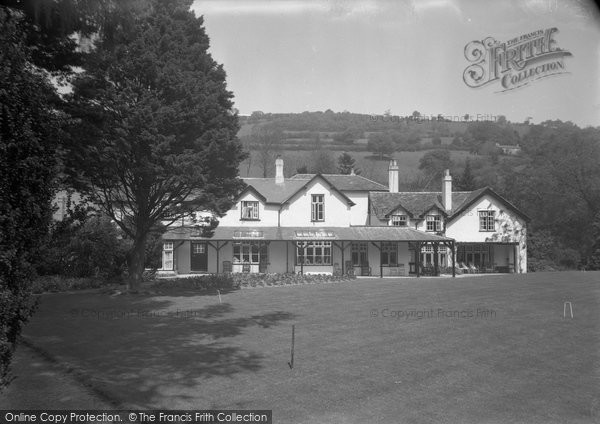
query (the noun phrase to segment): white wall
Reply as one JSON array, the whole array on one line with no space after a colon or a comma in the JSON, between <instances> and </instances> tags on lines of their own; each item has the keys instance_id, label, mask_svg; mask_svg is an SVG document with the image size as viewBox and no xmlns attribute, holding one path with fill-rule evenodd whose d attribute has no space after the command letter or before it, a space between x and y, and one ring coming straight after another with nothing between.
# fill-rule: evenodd
<instances>
[{"instance_id":1,"label":"white wall","mask_svg":"<svg viewBox=\"0 0 600 424\"><path fill-rule=\"evenodd\" d=\"M260 200L252 192L248 192L228 211L226 215L219 219L219 226L246 226L250 227L271 226L278 226L278 206L266 205ZM259 220L241 220L241 201L259 201Z\"/></svg>"},{"instance_id":2,"label":"white wall","mask_svg":"<svg viewBox=\"0 0 600 424\"><path fill-rule=\"evenodd\" d=\"M460 217L454 219L446 228L446 236L454 238L458 241L469 242L502 241L519 241L524 236L525 222L516 216L500 203L490 196L485 196L468 209L463 212ZM496 232L491 232L479 231L479 216L477 212L481 210L492 210L496 212Z\"/></svg>"},{"instance_id":3,"label":"white wall","mask_svg":"<svg viewBox=\"0 0 600 424\"><path fill-rule=\"evenodd\" d=\"M426 222L426 216L428 215L441 216L441 231L444 231L445 225L445 219L441 211L437 208L432 208L424 214L422 219L416 220L411 220L411 228L415 228L420 231L426 232L427 225Z\"/></svg>"},{"instance_id":4,"label":"white wall","mask_svg":"<svg viewBox=\"0 0 600 424\"><path fill-rule=\"evenodd\" d=\"M487 195L482 198L449 224L446 230L446 236L454 238L459 242L514 242L518 243L518 266L519 272L523 273L527 272L526 227L526 222L520 218L491 196ZM492 210L496 212L495 216L496 220L495 228L495 232L489 232L479 231L479 217L478 210Z\"/></svg>"},{"instance_id":5,"label":"white wall","mask_svg":"<svg viewBox=\"0 0 600 424\"><path fill-rule=\"evenodd\" d=\"M407 219L407 223L406 227L409 228L416 228L421 220L417 219L414 219L410 217L406 210L401 207L399 207L391 213L390 212L390 217L387 221L379 220L377 217L372 218L376 221L382 222L384 226L385 225L392 226L392 220L391 216L394 215L406 215Z\"/></svg>"},{"instance_id":6,"label":"white wall","mask_svg":"<svg viewBox=\"0 0 600 424\"><path fill-rule=\"evenodd\" d=\"M344 192L344 194L352 200L355 204L351 209L351 225L368 225L368 211L369 199L368 192Z\"/></svg>"},{"instance_id":7,"label":"white wall","mask_svg":"<svg viewBox=\"0 0 600 424\"><path fill-rule=\"evenodd\" d=\"M316 179L308 186L306 190L300 191L297 195L292 198L290 202L282 208L281 215L281 226L285 227L296 226L311 227L348 227L351 223L351 219L352 215L350 206L344 198L336 192L331 190L321 180ZM324 221L314 222L311 221L311 203L313 194L324 194Z\"/></svg>"}]
</instances>

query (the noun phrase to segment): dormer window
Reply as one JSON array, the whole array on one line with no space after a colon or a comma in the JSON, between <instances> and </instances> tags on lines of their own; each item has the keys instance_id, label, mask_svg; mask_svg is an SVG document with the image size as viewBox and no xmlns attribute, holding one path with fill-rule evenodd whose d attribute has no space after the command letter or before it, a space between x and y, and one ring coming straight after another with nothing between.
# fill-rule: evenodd
<instances>
[{"instance_id":1,"label":"dormer window","mask_svg":"<svg viewBox=\"0 0 600 424\"><path fill-rule=\"evenodd\" d=\"M394 226L398 226L403 227L407 226L407 215L396 214L391 216L391 225Z\"/></svg>"},{"instance_id":2,"label":"dormer window","mask_svg":"<svg viewBox=\"0 0 600 424\"><path fill-rule=\"evenodd\" d=\"M431 232L440 232L441 230L441 216L437 215L427 215L426 218L426 231Z\"/></svg>"},{"instance_id":3,"label":"dormer window","mask_svg":"<svg viewBox=\"0 0 600 424\"><path fill-rule=\"evenodd\" d=\"M259 220L259 201L241 201L241 220Z\"/></svg>"},{"instance_id":4,"label":"dormer window","mask_svg":"<svg viewBox=\"0 0 600 424\"><path fill-rule=\"evenodd\" d=\"M311 211L311 221L324 221L324 194L312 194Z\"/></svg>"},{"instance_id":5,"label":"dormer window","mask_svg":"<svg viewBox=\"0 0 600 424\"><path fill-rule=\"evenodd\" d=\"M480 226L479 231L484 232L495 232L495 211L491 210L484 210L482 211L478 211L479 217L479 224Z\"/></svg>"}]
</instances>

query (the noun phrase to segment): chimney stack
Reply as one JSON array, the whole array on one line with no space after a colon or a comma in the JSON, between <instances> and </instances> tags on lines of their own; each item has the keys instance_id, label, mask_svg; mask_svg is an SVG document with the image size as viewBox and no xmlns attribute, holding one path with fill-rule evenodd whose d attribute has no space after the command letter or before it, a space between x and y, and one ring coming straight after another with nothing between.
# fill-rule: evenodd
<instances>
[{"instance_id":1,"label":"chimney stack","mask_svg":"<svg viewBox=\"0 0 600 424\"><path fill-rule=\"evenodd\" d=\"M450 176L449 169L446 169L442 184L442 199L443 205L446 211L452 211L452 177Z\"/></svg>"},{"instance_id":2,"label":"chimney stack","mask_svg":"<svg viewBox=\"0 0 600 424\"><path fill-rule=\"evenodd\" d=\"M399 170L396 159L392 159L390 162L389 167L389 192L393 193L397 193L399 190Z\"/></svg>"},{"instance_id":3,"label":"chimney stack","mask_svg":"<svg viewBox=\"0 0 600 424\"><path fill-rule=\"evenodd\" d=\"M276 184L283 184L284 182L284 178L283 169L284 163L282 158L278 155L275 162L275 166L276 170L275 179Z\"/></svg>"}]
</instances>

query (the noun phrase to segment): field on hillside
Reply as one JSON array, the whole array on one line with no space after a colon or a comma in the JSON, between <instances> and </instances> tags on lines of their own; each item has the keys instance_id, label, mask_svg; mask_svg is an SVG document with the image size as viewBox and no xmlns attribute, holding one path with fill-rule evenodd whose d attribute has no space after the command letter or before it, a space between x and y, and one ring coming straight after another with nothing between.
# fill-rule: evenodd
<instances>
[{"instance_id":1,"label":"field on hillside","mask_svg":"<svg viewBox=\"0 0 600 424\"><path fill-rule=\"evenodd\" d=\"M120 401L122 407L145 409L273 409L274 423L575 423L597 423L600 419L600 322L598 318L600 291L598 271L515 275L482 275L446 278L360 279L345 283L246 289L225 294L221 305L217 296L187 291L113 297L93 292L42 295L40 309L25 330L25 337L59 361L92 378L92 384ZM289 367L292 324L296 330L294 368ZM574 317L563 317L563 302L572 301Z\"/></svg>"},{"instance_id":2,"label":"field on hillside","mask_svg":"<svg viewBox=\"0 0 600 424\"><path fill-rule=\"evenodd\" d=\"M356 161L357 167L362 171L361 175L387 185L388 181L388 169L389 159L380 160L370 152L348 152ZM413 179L419 172L419 161L426 151L417 151L415 152L395 152L392 157L398 161L400 170L399 173L401 182ZM284 171L286 175L291 175L295 174L297 168L305 165L310 168L311 162L311 151L284 151L280 154L284 160ZM263 173L258 158L258 153L255 151L251 151L251 158L244 161L240 166L240 175L243 177L262 177ZM474 156L465 151L450 151L451 159L462 166L467 157L473 158ZM330 153L337 168L337 159L343 152L334 151ZM269 177L274 177L274 162L266 175Z\"/></svg>"}]
</instances>

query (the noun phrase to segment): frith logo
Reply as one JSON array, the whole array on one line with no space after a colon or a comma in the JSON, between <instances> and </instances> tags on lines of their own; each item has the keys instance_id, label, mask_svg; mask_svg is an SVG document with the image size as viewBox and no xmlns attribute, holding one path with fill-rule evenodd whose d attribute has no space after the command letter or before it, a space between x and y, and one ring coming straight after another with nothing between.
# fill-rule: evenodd
<instances>
[{"instance_id":1,"label":"frith logo","mask_svg":"<svg viewBox=\"0 0 600 424\"><path fill-rule=\"evenodd\" d=\"M472 63L463 71L463 79L466 85L473 88L478 88L499 80L503 92L524 86L533 81L550 76L567 73L564 58L572 55L569 51L558 48L554 37L558 31L557 27L528 33L504 42L500 42L491 37L486 38L480 41L475 40L467 44L464 51L465 58Z\"/></svg>"}]
</instances>

